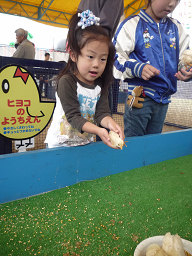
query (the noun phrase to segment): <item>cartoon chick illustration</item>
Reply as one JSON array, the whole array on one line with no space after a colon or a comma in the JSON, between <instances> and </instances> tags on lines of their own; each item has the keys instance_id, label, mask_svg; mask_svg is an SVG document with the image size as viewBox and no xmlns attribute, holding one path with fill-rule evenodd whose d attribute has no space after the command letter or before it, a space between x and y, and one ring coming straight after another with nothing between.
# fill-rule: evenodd
<instances>
[{"instance_id":1,"label":"cartoon chick illustration","mask_svg":"<svg viewBox=\"0 0 192 256\"><path fill-rule=\"evenodd\" d=\"M55 106L55 102L42 102L40 96L37 84L33 76L29 73L27 69L21 66L17 65L9 65L3 67L0 71L0 134L7 138L14 140L19 140L30 139L38 134L46 127L50 120Z\"/></svg>"}]
</instances>

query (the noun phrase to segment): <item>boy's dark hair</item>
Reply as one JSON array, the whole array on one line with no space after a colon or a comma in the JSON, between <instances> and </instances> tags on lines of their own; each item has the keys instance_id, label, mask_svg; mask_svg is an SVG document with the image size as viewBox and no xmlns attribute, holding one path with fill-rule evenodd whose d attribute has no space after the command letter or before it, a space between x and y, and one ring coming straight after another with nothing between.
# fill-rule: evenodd
<instances>
[{"instance_id":1,"label":"boy's dark hair","mask_svg":"<svg viewBox=\"0 0 192 256\"><path fill-rule=\"evenodd\" d=\"M45 57L49 55L50 57L50 53L45 53Z\"/></svg>"},{"instance_id":2,"label":"boy's dark hair","mask_svg":"<svg viewBox=\"0 0 192 256\"><path fill-rule=\"evenodd\" d=\"M78 17L78 13L76 13L71 19L69 23L69 29L67 37L68 47L68 49L71 49L76 56L77 59L80 54L81 54L81 49L88 43L96 40L97 41L104 42L108 45L109 49L109 53L105 69L102 75L102 80L103 82L102 89L101 93L106 92L111 84L113 80L113 68L115 53L115 48L112 42L110 37L108 36L107 32L103 27L95 25L92 25L83 29L82 28L77 26L78 21L79 23L80 17ZM58 77L58 79L65 74L70 73L74 73L77 71L77 67L76 63L72 61L70 56L66 66L65 67L61 72Z\"/></svg>"}]
</instances>

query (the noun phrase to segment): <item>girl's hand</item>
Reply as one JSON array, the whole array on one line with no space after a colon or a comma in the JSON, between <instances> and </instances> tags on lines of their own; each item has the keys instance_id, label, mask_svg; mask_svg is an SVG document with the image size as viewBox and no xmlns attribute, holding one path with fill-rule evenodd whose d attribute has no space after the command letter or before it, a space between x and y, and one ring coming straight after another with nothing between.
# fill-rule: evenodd
<instances>
[{"instance_id":1,"label":"girl's hand","mask_svg":"<svg viewBox=\"0 0 192 256\"><path fill-rule=\"evenodd\" d=\"M185 81L190 80L192 77L192 68L188 71L187 71L183 69L182 70L181 68L182 74L179 70L178 73L175 74L175 76L178 80Z\"/></svg>"},{"instance_id":2,"label":"girl's hand","mask_svg":"<svg viewBox=\"0 0 192 256\"><path fill-rule=\"evenodd\" d=\"M110 138L108 132L105 128L99 128L98 132L97 133L97 134L101 139L103 142L103 143L112 148L114 148L111 143ZM116 147L115 149L117 149Z\"/></svg>"},{"instance_id":3,"label":"girl's hand","mask_svg":"<svg viewBox=\"0 0 192 256\"><path fill-rule=\"evenodd\" d=\"M141 77L145 80L148 80L156 75L159 75L160 73L161 72L154 67L148 64L146 65L145 66L142 71Z\"/></svg>"},{"instance_id":4,"label":"girl's hand","mask_svg":"<svg viewBox=\"0 0 192 256\"><path fill-rule=\"evenodd\" d=\"M108 126L110 130L115 132L118 133L119 137L124 141L125 137L124 132L121 126L119 126L113 119L114 123L112 122L108 124Z\"/></svg>"},{"instance_id":5,"label":"girl's hand","mask_svg":"<svg viewBox=\"0 0 192 256\"><path fill-rule=\"evenodd\" d=\"M123 141L124 141L125 137L122 127L115 122L111 117L108 116L104 118L101 121L101 125L104 127L108 128L108 129L117 133L118 133L118 134ZM114 148L111 143L110 140L109 134L108 134L107 130L105 130L107 133L107 137L104 138L107 139L107 142L105 139L105 143L104 141L98 133L98 135L102 140L105 144L113 148Z\"/></svg>"}]
</instances>

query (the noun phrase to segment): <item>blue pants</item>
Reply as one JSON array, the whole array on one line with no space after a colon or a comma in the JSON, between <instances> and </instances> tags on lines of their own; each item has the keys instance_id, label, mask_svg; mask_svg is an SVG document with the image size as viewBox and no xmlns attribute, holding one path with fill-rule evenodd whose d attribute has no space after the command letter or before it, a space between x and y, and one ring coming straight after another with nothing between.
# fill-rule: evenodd
<instances>
[{"instance_id":1,"label":"blue pants","mask_svg":"<svg viewBox=\"0 0 192 256\"><path fill-rule=\"evenodd\" d=\"M161 133L163 128L163 126L167 111L168 107L168 103L166 104L158 103L149 97L144 97L143 107L139 109L134 107L131 110L126 101L125 105L124 122L124 129L125 137L141 136L149 134Z\"/></svg>"}]
</instances>

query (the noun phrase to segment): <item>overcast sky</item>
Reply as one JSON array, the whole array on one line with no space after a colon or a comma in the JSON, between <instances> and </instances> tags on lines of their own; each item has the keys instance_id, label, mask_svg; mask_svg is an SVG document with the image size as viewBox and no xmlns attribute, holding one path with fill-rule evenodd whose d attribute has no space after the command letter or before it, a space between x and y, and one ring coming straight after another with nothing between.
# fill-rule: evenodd
<instances>
[{"instance_id":1,"label":"overcast sky","mask_svg":"<svg viewBox=\"0 0 192 256\"><path fill-rule=\"evenodd\" d=\"M54 47L54 49L56 49L58 44L61 40L66 38L67 34L67 29L50 26L39 23L26 18L0 13L0 44L4 44L8 45L12 42L16 41L15 29L22 28L26 30L31 34L33 35L33 39L30 40L35 44L36 48L45 48L50 49Z\"/></svg>"}]
</instances>

